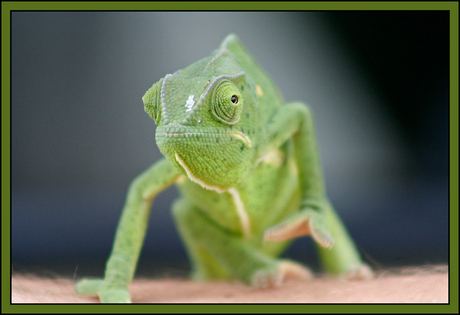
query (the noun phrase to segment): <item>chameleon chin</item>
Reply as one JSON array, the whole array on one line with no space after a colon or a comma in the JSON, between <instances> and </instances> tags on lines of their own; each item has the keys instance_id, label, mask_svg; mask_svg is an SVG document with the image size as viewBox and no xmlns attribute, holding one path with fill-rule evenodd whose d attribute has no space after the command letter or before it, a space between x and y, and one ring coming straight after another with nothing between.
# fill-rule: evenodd
<instances>
[{"instance_id":1,"label":"chameleon chin","mask_svg":"<svg viewBox=\"0 0 460 315\"><path fill-rule=\"evenodd\" d=\"M157 125L156 142L164 157L138 176L131 184L116 234L112 251L102 279L84 279L76 284L77 294L98 295L101 302L120 303L132 301L127 288L133 277L146 231L150 206L156 195L172 184L177 184L182 196L173 204L172 211L192 265L191 277L196 280L237 279L258 287L277 286L287 277L310 278L310 271L299 263L278 258L294 238L309 234L318 246L321 263L327 273L348 278L370 278L373 272L362 260L352 239L326 196L311 111L304 103L285 103L271 80L242 45L236 35L230 34L211 55L159 80L143 95L144 109Z\"/></svg>"}]
</instances>

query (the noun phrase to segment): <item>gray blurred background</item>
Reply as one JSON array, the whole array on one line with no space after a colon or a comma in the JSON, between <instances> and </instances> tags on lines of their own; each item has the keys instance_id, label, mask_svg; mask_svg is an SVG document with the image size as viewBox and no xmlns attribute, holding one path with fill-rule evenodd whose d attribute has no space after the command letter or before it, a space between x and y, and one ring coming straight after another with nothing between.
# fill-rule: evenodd
<instances>
[{"instance_id":1,"label":"gray blurred background","mask_svg":"<svg viewBox=\"0 0 460 315\"><path fill-rule=\"evenodd\" d=\"M366 259L375 268L448 262L448 162L449 20L448 12L433 11L395 12L357 12L350 12L92 12L12 12L12 111L11 124L12 146L12 264L15 271L53 271L65 276L101 276L110 251L116 226L130 181L161 156L154 139L155 124L144 112L141 98L147 89L160 78L209 55L229 33L234 32L278 85L287 101L302 100L314 110L316 129L329 197L344 220ZM154 203L149 229L138 268L138 275L152 276L162 273L185 275L189 267L185 253L170 216L170 203L178 194L173 186L158 196ZM284 255L318 268L317 256L311 238L298 239Z\"/></svg>"}]
</instances>

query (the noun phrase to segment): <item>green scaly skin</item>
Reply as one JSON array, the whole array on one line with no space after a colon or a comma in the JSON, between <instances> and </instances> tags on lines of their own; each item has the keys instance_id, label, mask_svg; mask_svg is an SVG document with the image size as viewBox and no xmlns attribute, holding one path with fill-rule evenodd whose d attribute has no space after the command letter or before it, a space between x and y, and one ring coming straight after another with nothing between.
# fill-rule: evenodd
<instances>
[{"instance_id":1,"label":"green scaly skin","mask_svg":"<svg viewBox=\"0 0 460 315\"><path fill-rule=\"evenodd\" d=\"M173 204L173 215L192 263L192 278L196 280L225 279L239 279L247 283L261 287L279 284L287 276L309 278L309 271L299 264L277 258L296 236L311 235L316 241L322 263L326 271L333 274L362 278L370 277L372 273L363 262L353 242L326 196L311 112L302 102L285 104L275 85L245 49L235 35L230 34L212 55L160 80L151 87L143 97L144 109L157 124L156 143L165 157L134 180L130 188L103 279L84 279L75 285L78 294L97 295L103 303L120 303L132 301L127 287L133 278L146 230L151 203L156 195L173 183L177 184L183 196Z\"/></svg>"}]
</instances>

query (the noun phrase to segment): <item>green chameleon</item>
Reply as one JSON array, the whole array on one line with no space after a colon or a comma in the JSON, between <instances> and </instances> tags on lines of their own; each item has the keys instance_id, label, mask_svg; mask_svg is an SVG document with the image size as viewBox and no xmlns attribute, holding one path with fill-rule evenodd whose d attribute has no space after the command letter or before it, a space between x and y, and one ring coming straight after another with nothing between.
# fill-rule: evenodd
<instances>
[{"instance_id":1,"label":"green chameleon","mask_svg":"<svg viewBox=\"0 0 460 315\"><path fill-rule=\"evenodd\" d=\"M156 123L156 143L165 157L155 163L132 182L117 230L111 255L108 261L104 279L82 279L76 286L77 294L98 295L102 302L131 302L128 285L132 281L147 228L148 217L152 202L156 195L175 182L183 196L173 204L172 210L174 218L192 264L192 280L237 279L258 287L278 285L287 277L309 278L311 274L308 269L292 261L277 258L295 237L311 235L317 243L322 264L327 272L352 278L369 278L373 272L363 262L353 242L326 196L311 112L305 104L297 102L285 104L275 85L246 50L235 35L230 34L212 55L161 79L143 95L144 110Z\"/></svg>"}]
</instances>

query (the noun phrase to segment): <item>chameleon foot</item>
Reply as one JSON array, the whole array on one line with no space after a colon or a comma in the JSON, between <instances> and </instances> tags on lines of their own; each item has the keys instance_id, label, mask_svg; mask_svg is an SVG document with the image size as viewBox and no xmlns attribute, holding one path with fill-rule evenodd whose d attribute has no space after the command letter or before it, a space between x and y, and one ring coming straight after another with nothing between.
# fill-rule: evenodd
<instances>
[{"instance_id":1,"label":"chameleon foot","mask_svg":"<svg viewBox=\"0 0 460 315\"><path fill-rule=\"evenodd\" d=\"M77 294L95 297L99 297L101 303L131 303L130 295L127 289L112 289L103 287L104 280L100 279L84 279L75 284L75 290Z\"/></svg>"},{"instance_id":2,"label":"chameleon foot","mask_svg":"<svg viewBox=\"0 0 460 315\"><path fill-rule=\"evenodd\" d=\"M366 264L362 263L358 265L357 265L352 268L347 272L344 274L339 277L346 280L367 280L372 278L373 277L373 273L372 269Z\"/></svg>"},{"instance_id":3,"label":"chameleon foot","mask_svg":"<svg viewBox=\"0 0 460 315\"><path fill-rule=\"evenodd\" d=\"M303 266L294 262L286 260L279 261L278 268L271 268L269 267L260 269L254 273L251 283L254 286L260 288L276 287L280 285L286 278L294 278L304 280L309 280L312 278L312 274L310 270Z\"/></svg>"},{"instance_id":4,"label":"chameleon foot","mask_svg":"<svg viewBox=\"0 0 460 315\"><path fill-rule=\"evenodd\" d=\"M99 293L99 296L101 303L131 303L131 298L129 293L128 290L124 289L107 289L109 290L104 290Z\"/></svg>"},{"instance_id":5,"label":"chameleon foot","mask_svg":"<svg viewBox=\"0 0 460 315\"><path fill-rule=\"evenodd\" d=\"M297 263L287 260L282 260L280 264L280 268L283 275L283 278L293 278L301 280L310 280L314 277L313 276L312 272L307 268Z\"/></svg>"},{"instance_id":6,"label":"chameleon foot","mask_svg":"<svg viewBox=\"0 0 460 315\"><path fill-rule=\"evenodd\" d=\"M81 295L92 296L97 296L103 283L103 279L83 279L76 283L75 288L76 293Z\"/></svg>"},{"instance_id":7,"label":"chameleon foot","mask_svg":"<svg viewBox=\"0 0 460 315\"><path fill-rule=\"evenodd\" d=\"M324 216L314 210L308 208L292 216L283 222L266 230L264 236L264 241L282 241L304 235L310 235L322 246L326 248L331 248L335 240L330 235L328 231Z\"/></svg>"}]
</instances>

